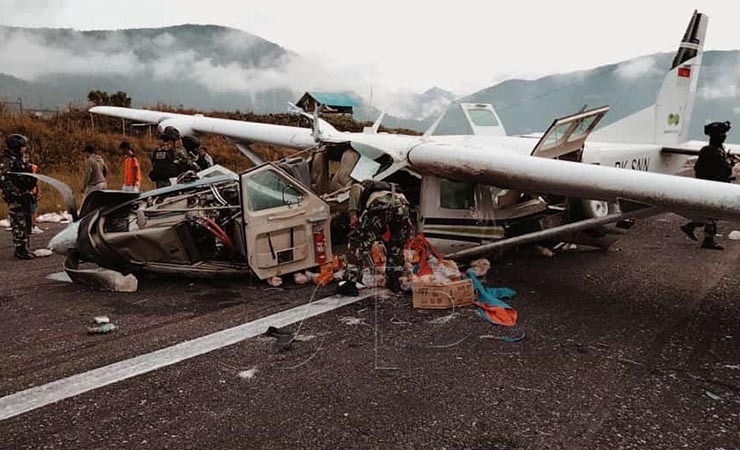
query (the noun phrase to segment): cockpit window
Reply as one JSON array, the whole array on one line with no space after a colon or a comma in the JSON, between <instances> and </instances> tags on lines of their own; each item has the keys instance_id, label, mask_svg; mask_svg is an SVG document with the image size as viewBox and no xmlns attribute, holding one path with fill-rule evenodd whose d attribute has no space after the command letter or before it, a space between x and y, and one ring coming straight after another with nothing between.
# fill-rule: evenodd
<instances>
[{"instance_id":1,"label":"cockpit window","mask_svg":"<svg viewBox=\"0 0 740 450\"><path fill-rule=\"evenodd\" d=\"M591 116L584 119L580 120L578 124L568 140L570 142L577 140L582 138L590 132L591 126L598 116Z\"/></svg>"},{"instance_id":2,"label":"cockpit window","mask_svg":"<svg viewBox=\"0 0 740 450\"><path fill-rule=\"evenodd\" d=\"M258 211L300 203L303 199L303 194L284 178L273 171L265 171L247 178L246 185L249 207L250 211Z\"/></svg>"},{"instance_id":3,"label":"cockpit window","mask_svg":"<svg viewBox=\"0 0 740 450\"><path fill-rule=\"evenodd\" d=\"M489 127L498 126L499 124L494 114L488 109L468 109L467 112L471 120L476 126L485 127Z\"/></svg>"}]
</instances>

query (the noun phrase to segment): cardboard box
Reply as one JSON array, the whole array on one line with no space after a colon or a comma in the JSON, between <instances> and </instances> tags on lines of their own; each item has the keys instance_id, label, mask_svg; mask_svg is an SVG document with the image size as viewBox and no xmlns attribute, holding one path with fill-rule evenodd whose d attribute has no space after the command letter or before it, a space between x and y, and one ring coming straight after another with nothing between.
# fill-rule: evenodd
<instances>
[{"instance_id":1,"label":"cardboard box","mask_svg":"<svg viewBox=\"0 0 740 450\"><path fill-rule=\"evenodd\" d=\"M468 279L461 280L442 285L437 285L421 284L415 283L412 287L414 308L423 309L444 309L461 307L472 304L476 297L473 285L472 280Z\"/></svg>"}]
</instances>

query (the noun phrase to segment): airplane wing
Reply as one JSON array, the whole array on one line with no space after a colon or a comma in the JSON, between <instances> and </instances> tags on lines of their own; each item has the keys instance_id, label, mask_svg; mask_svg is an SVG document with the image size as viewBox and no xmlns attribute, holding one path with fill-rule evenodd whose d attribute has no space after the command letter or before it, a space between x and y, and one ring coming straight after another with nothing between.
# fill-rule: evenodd
<instances>
[{"instance_id":1,"label":"airplane wing","mask_svg":"<svg viewBox=\"0 0 740 450\"><path fill-rule=\"evenodd\" d=\"M475 182L531 192L610 201L625 200L653 206L694 218L709 218L733 220L740 220L740 185L702 180L691 178L544 158L497 149L485 151L460 145L431 142L418 144L409 151L408 158L411 168L422 173L431 173L442 177Z\"/></svg>"},{"instance_id":2,"label":"airplane wing","mask_svg":"<svg viewBox=\"0 0 740 450\"><path fill-rule=\"evenodd\" d=\"M90 109L91 113L128 119L133 121L156 124L161 130L168 126L172 126L178 130L181 136L199 134L217 134L242 143L258 142L298 149L304 149L316 145L312 129L286 126L206 117L202 115L188 115L155 111L105 106L97 106ZM330 126L323 121L321 127Z\"/></svg>"}]
</instances>

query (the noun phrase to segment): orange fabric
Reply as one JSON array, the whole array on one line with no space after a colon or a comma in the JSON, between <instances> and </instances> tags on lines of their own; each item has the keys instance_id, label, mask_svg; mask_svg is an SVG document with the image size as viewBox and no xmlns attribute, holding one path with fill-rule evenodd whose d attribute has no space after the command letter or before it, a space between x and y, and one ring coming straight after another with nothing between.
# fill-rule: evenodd
<instances>
[{"instance_id":1,"label":"orange fabric","mask_svg":"<svg viewBox=\"0 0 740 450\"><path fill-rule=\"evenodd\" d=\"M423 233L419 233L418 235L406 242L404 248L410 250L415 250L419 256L419 269L417 275L420 276L431 274L432 270L428 263L427 259L430 254L434 255L439 261L443 260L442 256L426 239Z\"/></svg>"},{"instance_id":2,"label":"orange fabric","mask_svg":"<svg viewBox=\"0 0 740 450\"><path fill-rule=\"evenodd\" d=\"M140 164L138 158L134 156L127 156L124 161L124 180L123 184L126 186L140 186L141 179Z\"/></svg>"},{"instance_id":3,"label":"orange fabric","mask_svg":"<svg viewBox=\"0 0 740 450\"><path fill-rule=\"evenodd\" d=\"M486 303L478 302L472 303L483 310L488 318L494 323L505 326L515 326L517 319L517 311L511 308L505 308L498 306L494 306Z\"/></svg>"}]
</instances>

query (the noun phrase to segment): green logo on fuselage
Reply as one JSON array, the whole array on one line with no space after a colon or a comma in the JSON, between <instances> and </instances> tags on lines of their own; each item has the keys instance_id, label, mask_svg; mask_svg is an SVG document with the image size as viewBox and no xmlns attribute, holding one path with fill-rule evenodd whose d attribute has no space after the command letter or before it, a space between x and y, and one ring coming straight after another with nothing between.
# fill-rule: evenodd
<instances>
[{"instance_id":1,"label":"green logo on fuselage","mask_svg":"<svg viewBox=\"0 0 740 450\"><path fill-rule=\"evenodd\" d=\"M675 126L677 126L680 122L680 115L676 113L676 114L670 113L667 120L668 125Z\"/></svg>"}]
</instances>

